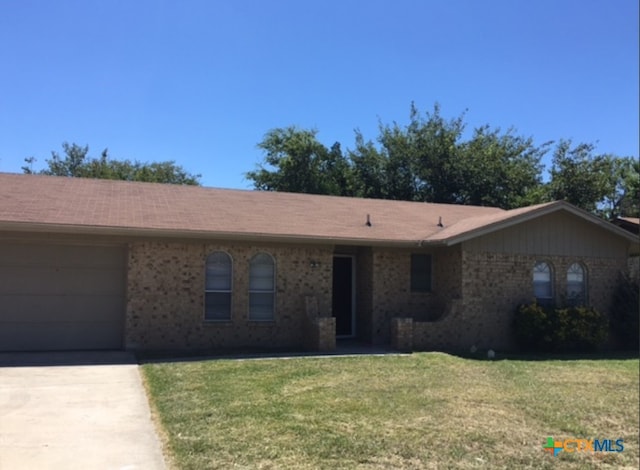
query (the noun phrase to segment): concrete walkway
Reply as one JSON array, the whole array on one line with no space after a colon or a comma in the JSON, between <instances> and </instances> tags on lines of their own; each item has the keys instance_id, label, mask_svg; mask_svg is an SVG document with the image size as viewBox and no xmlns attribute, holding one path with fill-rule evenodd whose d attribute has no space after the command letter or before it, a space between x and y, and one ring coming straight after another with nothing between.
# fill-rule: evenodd
<instances>
[{"instance_id":1,"label":"concrete walkway","mask_svg":"<svg viewBox=\"0 0 640 470\"><path fill-rule=\"evenodd\" d=\"M165 470L160 444L151 421L149 408L137 365L132 356L124 352L102 353L50 353L0 354L0 470L42 469L63 470L85 469L110 470Z\"/></svg>"}]
</instances>

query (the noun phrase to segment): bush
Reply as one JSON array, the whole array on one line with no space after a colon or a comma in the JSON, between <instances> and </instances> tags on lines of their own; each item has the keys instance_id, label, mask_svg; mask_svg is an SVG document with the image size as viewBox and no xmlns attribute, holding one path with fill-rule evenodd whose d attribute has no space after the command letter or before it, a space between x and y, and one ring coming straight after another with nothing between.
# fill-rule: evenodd
<instances>
[{"instance_id":1,"label":"bush","mask_svg":"<svg viewBox=\"0 0 640 470\"><path fill-rule=\"evenodd\" d=\"M608 332L608 321L607 317L596 310L588 307L573 307L564 309L558 309L554 311L555 317L553 324L554 328L553 335L553 343L555 351L569 351L573 352L594 351L607 340Z\"/></svg>"},{"instance_id":2,"label":"bush","mask_svg":"<svg viewBox=\"0 0 640 470\"><path fill-rule=\"evenodd\" d=\"M551 313L549 309L541 306L534 301L532 304L526 304L519 306L515 314L514 323L515 332L519 347L526 351L545 350L549 350L552 342L552 338L550 334L552 330L551 325Z\"/></svg>"},{"instance_id":3,"label":"bush","mask_svg":"<svg viewBox=\"0 0 640 470\"><path fill-rule=\"evenodd\" d=\"M535 303L518 306L514 320L515 334L520 348L528 351L579 352L594 351L606 341L608 333L608 322L607 317L591 307L573 307L561 309L544 308Z\"/></svg>"},{"instance_id":4,"label":"bush","mask_svg":"<svg viewBox=\"0 0 640 470\"><path fill-rule=\"evenodd\" d=\"M613 297L613 301L611 309L611 324L612 330L619 341L622 348L637 350L640 346L640 278L637 276L633 278L627 275L620 275Z\"/></svg>"}]
</instances>

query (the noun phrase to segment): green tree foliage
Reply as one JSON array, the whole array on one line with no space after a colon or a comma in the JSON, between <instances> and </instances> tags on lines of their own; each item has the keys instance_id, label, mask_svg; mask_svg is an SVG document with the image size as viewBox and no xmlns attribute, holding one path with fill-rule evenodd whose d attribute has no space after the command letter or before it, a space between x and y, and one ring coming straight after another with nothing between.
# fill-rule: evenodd
<instances>
[{"instance_id":1,"label":"green tree foliage","mask_svg":"<svg viewBox=\"0 0 640 470\"><path fill-rule=\"evenodd\" d=\"M412 103L408 125L380 123L378 138L374 141L365 139L360 130L355 130L355 146L343 153L338 142L329 149L317 140L317 131L290 127L270 130L258 145L266 155L257 170L245 173L256 189L429 202L493 206L508 209L555 200L565 200L588 211L610 219L619 216L638 216L640 200L640 164L634 158L622 158L611 155L596 155L594 144L581 143L573 146L570 140L560 140L555 146L549 182L543 182L544 168L541 160L551 149L553 142L536 145L532 138L519 135L511 128L505 132L487 125L477 127L466 140L464 114L452 119L443 118L438 104L423 116Z\"/></svg>"},{"instance_id":2,"label":"green tree foliage","mask_svg":"<svg viewBox=\"0 0 640 470\"><path fill-rule=\"evenodd\" d=\"M353 196L353 175L348 161L342 151L340 143L336 141L322 159L321 157L319 172L323 180L322 186L324 194L328 194L344 196Z\"/></svg>"},{"instance_id":3,"label":"green tree foliage","mask_svg":"<svg viewBox=\"0 0 640 470\"><path fill-rule=\"evenodd\" d=\"M64 156L52 150L52 157L46 161L48 167L36 173L48 175L134 181L163 183L187 185L199 185L200 175L190 174L180 166L171 161L149 163L127 160L113 160L109 158L107 148L102 152L100 158L88 158L89 147L66 143L62 144ZM35 160L33 157L25 159L27 165L22 167L23 171L28 174L34 173L32 167Z\"/></svg>"},{"instance_id":4,"label":"green tree foliage","mask_svg":"<svg viewBox=\"0 0 640 470\"><path fill-rule=\"evenodd\" d=\"M548 186L550 200L563 199L587 211L595 213L605 218L614 219L619 216L633 216L638 217L640 200L640 166L637 160L630 157L619 157L608 154L595 154L595 145L583 143L572 147L571 141L561 140L558 144L554 153L551 171L551 180Z\"/></svg>"},{"instance_id":5,"label":"green tree foliage","mask_svg":"<svg viewBox=\"0 0 640 470\"><path fill-rule=\"evenodd\" d=\"M387 175L393 199L448 203L459 202L461 185L464 184L461 165L461 150L460 141L464 127L463 116L448 121L441 116L439 106L435 105L432 113L426 113L425 118L421 117L416 107L412 103L409 123L404 129L395 123L391 126L380 126L380 135L378 139L381 145L383 155L387 157Z\"/></svg>"},{"instance_id":6,"label":"green tree foliage","mask_svg":"<svg viewBox=\"0 0 640 470\"><path fill-rule=\"evenodd\" d=\"M316 139L317 131L300 129L293 127L272 129L257 146L265 152L264 164L259 165L257 169L246 173L247 178L253 180L256 189L265 190L319 194L351 195L351 169L341 150L340 144L336 143L329 150ZM276 168L272 171L269 167Z\"/></svg>"},{"instance_id":7,"label":"green tree foliage","mask_svg":"<svg viewBox=\"0 0 640 470\"><path fill-rule=\"evenodd\" d=\"M612 182L610 185L610 191L605 196L601 211L604 216L612 220L619 216L636 217L640 217L640 160L630 157L618 158L610 155L612 170Z\"/></svg>"},{"instance_id":8,"label":"green tree foliage","mask_svg":"<svg viewBox=\"0 0 640 470\"><path fill-rule=\"evenodd\" d=\"M354 148L344 155L337 144L330 151L316 139L317 132L290 127L271 130L258 145L265 153L264 161L257 170L245 174L252 181L256 189L341 195L375 198L461 204L492 205L507 208L517 207L536 199L531 194L539 190L541 169L540 161L546 147L536 147L531 139L518 136L511 130L504 133L486 126L476 129L471 140L463 141L464 116L446 120L441 114L439 105L435 105L433 111L422 116L416 107L411 105L409 125L402 126L395 122L390 125L380 124L377 143L365 139L360 131L356 130Z\"/></svg>"},{"instance_id":9,"label":"green tree foliage","mask_svg":"<svg viewBox=\"0 0 640 470\"><path fill-rule=\"evenodd\" d=\"M392 199L387 182L387 157L378 151L374 144L370 141L365 141L363 135L356 129L355 144L355 149L348 151L349 165L349 171L351 172L353 184L353 195L366 198L387 199Z\"/></svg>"},{"instance_id":10,"label":"green tree foliage","mask_svg":"<svg viewBox=\"0 0 640 470\"><path fill-rule=\"evenodd\" d=\"M459 189L459 202L466 204L501 207L507 209L519 207L540 201L539 191L542 169L541 160L550 142L540 147L534 145L533 139L516 135L512 129L502 134L499 129L492 130L488 125L475 129L472 139L461 145L461 156L459 162L462 183Z\"/></svg>"},{"instance_id":11,"label":"green tree foliage","mask_svg":"<svg viewBox=\"0 0 640 470\"><path fill-rule=\"evenodd\" d=\"M551 171L551 181L549 187L551 199L565 200L576 206L591 212L596 212L598 202L603 200L611 191L611 161L605 156L593 156L594 144L580 144L572 148L571 141L564 140L559 142L554 153Z\"/></svg>"}]
</instances>

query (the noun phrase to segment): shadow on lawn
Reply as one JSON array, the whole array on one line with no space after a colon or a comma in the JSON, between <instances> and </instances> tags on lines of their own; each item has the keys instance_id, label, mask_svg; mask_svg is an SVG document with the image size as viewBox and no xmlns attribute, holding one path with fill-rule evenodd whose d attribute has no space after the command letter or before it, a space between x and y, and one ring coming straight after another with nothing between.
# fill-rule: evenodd
<instances>
[{"instance_id":1,"label":"shadow on lawn","mask_svg":"<svg viewBox=\"0 0 640 470\"><path fill-rule=\"evenodd\" d=\"M68 351L0 353L0 367L70 366L77 365L101 365L159 363L164 362L185 362L211 360L263 359L314 357L380 356L387 355L410 355L410 353L396 351L387 346L375 346L354 342L339 342L336 350L329 352L311 352L298 350L284 349L194 350L141 351L136 353L125 351ZM487 358L487 351L472 352L441 352L459 358L481 361L502 361L506 360L521 361L567 361L590 360L631 360L640 358L639 351L613 351L594 353L573 354L531 353L510 353L497 351L493 359Z\"/></svg>"},{"instance_id":2,"label":"shadow on lawn","mask_svg":"<svg viewBox=\"0 0 640 470\"><path fill-rule=\"evenodd\" d=\"M479 351L475 353L452 353L452 355L458 357L466 359L486 361L501 361L505 360L522 361L571 361L594 360L625 360L640 359L640 351L614 351L583 353L520 353L496 352L494 359L489 359L487 355L487 351Z\"/></svg>"},{"instance_id":3,"label":"shadow on lawn","mask_svg":"<svg viewBox=\"0 0 640 470\"><path fill-rule=\"evenodd\" d=\"M255 349L193 350L177 351L173 350L143 351L137 352L136 356L139 363L185 362L209 360L269 359L280 359L310 357L341 357L367 355L371 356L394 355L405 355L409 354L392 349L388 346L374 346L353 341L339 341L335 350L326 352L308 351L297 349Z\"/></svg>"},{"instance_id":4,"label":"shadow on lawn","mask_svg":"<svg viewBox=\"0 0 640 470\"><path fill-rule=\"evenodd\" d=\"M370 345L354 344L347 344L338 347L335 351L327 352L308 352L297 350L244 350L222 350L172 351L152 351L138 352L136 356L139 363L186 362L209 360L280 359L309 357L311 358L360 356L409 355L413 353L402 352L386 347L374 347ZM479 351L475 353L466 352L436 351L414 351L415 354L424 353L441 353L464 359L480 361L571 361L594 360L631 360L640 358L639 352L633 351L623 351L575 354L543 353L518 353L496 352L494 359L488 359L486 351Z\"/></svg>"}]
</instances>

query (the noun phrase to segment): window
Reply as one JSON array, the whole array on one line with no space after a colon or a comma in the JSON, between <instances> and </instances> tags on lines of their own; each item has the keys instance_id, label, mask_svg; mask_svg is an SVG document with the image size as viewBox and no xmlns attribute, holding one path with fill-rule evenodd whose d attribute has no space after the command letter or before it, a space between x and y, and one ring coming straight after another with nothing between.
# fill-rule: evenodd
<instances>
[{"instance_id":1,"label":"window","mask_svg":"<svg viewBox=\"0 0 640 470\"><path fill-rule=\"evenodd\" d=\"M426 254L411 254L411 292L430 292L431 290L432 277L431 266L431 256Z\"/></svg>"},{"instance_id":2,"label":"window","mask_svg":"<svg viewBox=\"0 0 640 470\"><path fill-rule=\"evenodd\" d=\"M274 319L275 281L275 264L273 259L269 254L263 253L258 253L250 260L249 289L249 320L269 321Z\"/></svg>"},{"instance_id":3,"label":"window","mask_svg":"<svg viewBox=\"0 0 640 470\"><path fill-rule=\"evenodd\" d=\"M567 303L573 306L586 304L586 292L585 271L582 265L578 263L572 263L567 270Z\"/></svg>"},{"instance_id":4,"label":"window","mask_svg":"<svg viewBox=\"0 0 640 470\"><path fill-rule=\"evenodd\" d=\"M232 262L231 258L227 253L221 252L214 252L209 255L206 260L205 291L205 320L230 320L231 316L232 269Z\"/></svg>"},{"instance_id":5,"label":"window","mask_svg":"<svg viewBox=\"0 0 640 470\"><path fill-rule=\"evenodd\" d=\"M550 265L546 262L536 262L533 271L533 278L534 294L538 303L543 304L547 304L551 303L553 298L552 279L552 273Z\"/></svg>"}]
</instances>

